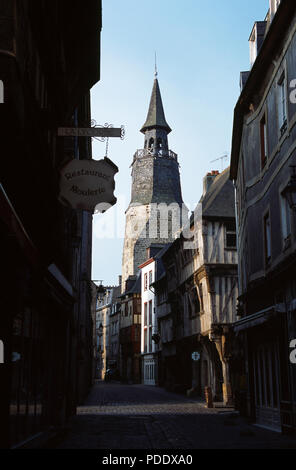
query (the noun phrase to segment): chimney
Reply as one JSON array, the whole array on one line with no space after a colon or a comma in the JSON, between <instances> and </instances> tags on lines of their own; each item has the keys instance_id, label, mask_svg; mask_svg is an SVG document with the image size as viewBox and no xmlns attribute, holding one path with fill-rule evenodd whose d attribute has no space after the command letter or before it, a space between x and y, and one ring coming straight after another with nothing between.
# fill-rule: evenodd
<instances>
[{"instance_id":1,"label":"chimney","mask_svg":"<svg viewBox=\"0 0 296 470\"><path fill-rule=\"evenodd\" d=\"M216 177L220 174L219 171L211 171L213 172L209 173L204 177L203 182L203 197L207 193Z\"/></svg>"},{"instance_id":2,"label":"chimney","mask_svg":"<svg viewBox=\"0 0 296 470\"><path fill-rule=\"evenodd\" d=\"M251 33L249 40L250 48L250 59L251 67L252 67L258 55L264 40L266 31L267 23L267 21L260 21L255 23Z\"/></svg>"}]
</instances>

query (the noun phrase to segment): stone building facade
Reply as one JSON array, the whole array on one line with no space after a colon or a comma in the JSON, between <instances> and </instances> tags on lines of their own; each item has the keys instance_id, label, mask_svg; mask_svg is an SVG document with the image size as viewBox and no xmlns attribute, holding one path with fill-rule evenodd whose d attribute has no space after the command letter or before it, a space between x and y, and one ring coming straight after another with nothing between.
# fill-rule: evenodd
<instances>
[{"instance_id":1,"label":"stone building facade","mask_svg":"<svg viewBox=\"0 0 296 470\"><path fill-rule=\"evenodd\" d=\"M121 291L121 275L120 280L119 286L114 289L112 303L111 307L109 323L109 355L108 368L113 369L119 370L120 364L120 348L119 337L120 333L121 311L121 301L120 297Z\"/></svg>"},{"instance_id":2,"label":"stone building facade","mask_svg":"<svg viewBox=\"0 0 296 470\"><path fill-rule=\"evenodd\" d=\"M121 290L121 284L114 286L98 287L96 295L96 325L95 329L96 333L96 347L97 351L96 358L96 377L102 380L105 378L105 374L108 369L119 367L119 335L121 311L121 301L119 297ZM103 294L98 292L99 290L103 291ZM119 279L121 283L121 275Z\"/></svg>"},{"instance_id":3,"label":"stone building facade","mask_svg":"<svg viewBox=\"0 0 296 470\"><path fill-rule=\"evenodd\" d=\"M128 280L125 283L125 288L124 293L120 295L121 301L121 312L119 338L120 356L120 375L123 381L130 383L141 383L141 274L139 271L136 276L129 276Z\"/></svg>"}]
</instances>

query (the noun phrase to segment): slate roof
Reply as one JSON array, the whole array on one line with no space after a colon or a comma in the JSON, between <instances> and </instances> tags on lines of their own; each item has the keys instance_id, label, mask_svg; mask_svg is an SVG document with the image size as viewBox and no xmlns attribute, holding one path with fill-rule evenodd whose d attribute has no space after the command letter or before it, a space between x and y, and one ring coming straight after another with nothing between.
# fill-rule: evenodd
<instances>
[{"instance_id":1,"label":"slate roof","mask_svg":"<svg viewBox=\"0 0 296 470\"><path fill-rule=\"evenodd\" d=\"M168 243L168 244L164 246L164 248L159 251L154 257L154 258L156 262L156 277L155 282L160 280L160 279L164 277L165 273L165 268L163 264L162 258L163 256L168 250L172 245L172 243Z\"/></svg>"},{"instance_id":2,"label":"slate roof","mask_svg":"<svg viewBox=\"0 0 296 470\"><path fill-rule=\"evenodd\" d=\"M126 296L127 295L136 294L140 294L141 292L141 271L138 271L136 279L131 289L125 292L118 297L121 298L122 298Z\"/></svg>"},{"instance_id":3,"label":"slate roof","mask_svg":"<svg viewBox=\"0 0 296 470\"><path fill-rule=\"evenodd\" d=\"M121 288L120 286L116 286L113 290L113 295L112 302L115 303L118 299L119 301L119 299L121 292Z\"/></svg>"},{"instance_id":4,"label":"slate roof","mask_svg":"<svg viewBox=\"0 0 296 470\"><path fill-rule=\"evenodd\" d=\"M206 194L201 198L200 203L202 203L202 211L203 217L212 217L219 218L223 217L228 218L235 218L235 197L234 186L230 179L230 168L225 169L219 176L217 176Z\"/></svg>"},{"instance_id":5,"label":"slate roof","mask_svg":"<svg viewBox=\"0 0 296 470\"><path fill-rule=\"evenodd\" d=\"M141 130L142 133L145 133L147 129L152 128L164 128L168 133L172 132L170 126L167 124L164 112L161 95L159 85L157 78L155 78L151 97L150 104L146 121Z\"/></svg>"}]
</instances>

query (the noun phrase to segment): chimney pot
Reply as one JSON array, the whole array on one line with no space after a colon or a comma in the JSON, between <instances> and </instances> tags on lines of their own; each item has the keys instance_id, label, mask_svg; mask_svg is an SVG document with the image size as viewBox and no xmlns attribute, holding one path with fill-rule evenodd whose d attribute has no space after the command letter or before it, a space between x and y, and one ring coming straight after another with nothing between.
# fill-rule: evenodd
<instances>
[{"instance_id":1,"label":"chimney pot","mask_svg":"<svg viewBox=\"0 0 296 470\"><path fill-rule=\"evenodd\" d=\"M205 195L209 189L215 179L219 173L219 171L215 170L210 171L212 172L206 173L208 174L204 177L203 184L203 195Z\"/></svg>"}]
</instances>

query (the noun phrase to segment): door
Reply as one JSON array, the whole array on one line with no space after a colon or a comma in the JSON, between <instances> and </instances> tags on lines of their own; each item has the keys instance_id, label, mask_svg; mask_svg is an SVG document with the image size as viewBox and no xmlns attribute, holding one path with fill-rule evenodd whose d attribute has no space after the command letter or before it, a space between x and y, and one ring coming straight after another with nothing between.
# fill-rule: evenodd
<instances>
[{"instance_id":1,"label":"door","mask_svg":"<svg viewBox=\"0 0 296 470\"><path fill-rule=\"evenodd\" d=\"M271 429L277 431L281 431L280 399L279 386L279 364L278 341L263 344L257 347L253 354L254 383L256 418L256 422L257 424Z\"/></svg>"}]
</instances>

